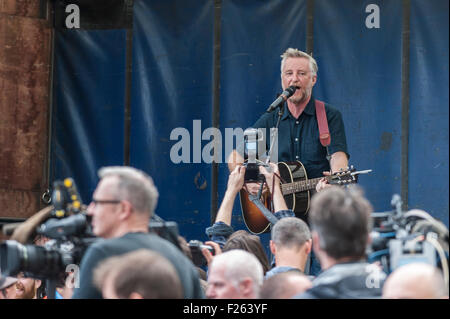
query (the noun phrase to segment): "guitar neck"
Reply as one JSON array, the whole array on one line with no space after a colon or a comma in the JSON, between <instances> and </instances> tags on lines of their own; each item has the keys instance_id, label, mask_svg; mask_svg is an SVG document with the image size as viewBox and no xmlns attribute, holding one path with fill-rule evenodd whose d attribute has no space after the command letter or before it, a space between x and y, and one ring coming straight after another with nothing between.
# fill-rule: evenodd
<instances>
[{"instance_id":1,"label":"guitar neck","mask_svg":"<svg viewBox=\"0 0 450 319\"><path fill-rule=\"evenodd\" d=\"M318 177L320 178L308 179L310 180L296 182L281 184L281 188L283 195L293 194L294 193L306 191L315 189L316 186L323 177Z\"/></svg>"}]
</instances>

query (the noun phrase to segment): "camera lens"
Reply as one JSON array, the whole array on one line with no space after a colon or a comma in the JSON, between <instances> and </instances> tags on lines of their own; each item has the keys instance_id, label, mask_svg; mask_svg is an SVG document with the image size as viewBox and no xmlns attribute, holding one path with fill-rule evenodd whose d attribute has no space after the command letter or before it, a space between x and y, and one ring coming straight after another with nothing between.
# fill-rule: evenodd
<instances>
[{"instance_id":1,"label":"camera lens","mask_svg":"<svg viewBox=\"0 0 450 319\"><path fill-rule=\"evenodd\" d=\"M14 241L6 241L0 245L0 269L5 276L15 276L20 272L31 273L35 278L42 277L50 277L60 270L62 266L60 256L58 252L45 249L44 247L31 245L23 245Z\"/></svg>"}]
</instances>

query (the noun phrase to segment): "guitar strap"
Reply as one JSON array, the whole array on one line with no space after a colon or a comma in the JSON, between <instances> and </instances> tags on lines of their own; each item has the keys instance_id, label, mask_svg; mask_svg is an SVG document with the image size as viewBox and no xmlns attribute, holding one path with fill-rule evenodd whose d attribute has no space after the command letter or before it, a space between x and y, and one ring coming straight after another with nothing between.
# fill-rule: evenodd
<instances>
[{"instance_id":1,"label":"guitar strap","mask_svg":"<svg viewBox=\"0 0 450 319\"><path fill-rule=\"evenodd\" d=\"M327 160L330 161L331 157L329 153L328 147L331 141L331 136L329 131L324 102L321 101L316 99L315 102L316 113L319 130L319 136L321 144L325 147L326 147L327 153Z\"/></svg>"},{"instance_id":2,"label":"guitar strap","mask_svg":"<svg viewBox=\"0 0 450 319\"><path fill-rule=\"evenodd\" d=\"M268 221L272 224L274 225L278 220L278 219L273 213L268 210L256 195L253 195L249 193L248 196L249 198L257 207L263 214Z\"/></svg>"}]
</instances>

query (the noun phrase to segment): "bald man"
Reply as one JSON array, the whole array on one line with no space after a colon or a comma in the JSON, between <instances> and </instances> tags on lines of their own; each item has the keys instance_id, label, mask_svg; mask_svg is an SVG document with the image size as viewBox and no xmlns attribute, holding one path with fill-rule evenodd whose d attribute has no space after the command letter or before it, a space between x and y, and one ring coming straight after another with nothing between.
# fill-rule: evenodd
<instances>
[{"instance_id":1,"label":"bald man","mask_svg":"<svg viewBox=\"0 0 450 319\"><path fill-rule=\"evenodd\" d=\"M382 297L386 299L437 299L448 298L448 287L446 287L445 282L440 270L437 268L428 264L422 263L411 263L398 268L390 275L388 277L384 285Z\"/></svg>"},{"instance_id":2,"label":"bald man","mask_svg":"<svg viewBox=\"0 0 450 319\"><path fill-rule=\"evenodd\" d=\"M312 287L312 283L308 277L299 271L290 270L290 271L275 274L269 278L265 280L262 286L260 293L260 299L288 299L293 297L294 295L302 293Z\"/></svg>"}]
</instances>

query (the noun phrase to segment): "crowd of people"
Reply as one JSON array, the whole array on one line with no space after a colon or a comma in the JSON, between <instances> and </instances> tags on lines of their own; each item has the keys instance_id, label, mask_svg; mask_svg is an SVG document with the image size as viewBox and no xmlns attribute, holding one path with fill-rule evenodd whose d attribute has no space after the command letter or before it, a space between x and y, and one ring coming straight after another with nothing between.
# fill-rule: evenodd
<instances>
[{"instance_id":1,"label":"crowd of people","mask_svg":"<svg viewBox=\"0 0 450 319\"><path fill-rule=\"evenodd\" d=\"M270 193L274 218L271 228L270 250L272 257L268 257L259 237L244 230L234 230L231 224L233 206L237 195L242 189L255 196L260 188L259 183L245 183L245 149L237 148L228 157L230 173L226 190L214 223L205 230L208 240L204 243L213 248L213 253L204 247L201 252L207 263L204 269L195 266L185 240L181 237L176 245L149 231L149 221L155 211L159 195L151 177L144 172L130 167L106 167L99 170L100 179L87 209L94 235L101 239L89 246L81 261L79 279L73 290L59 287L57 296L64 298L211 298L318 299L341 298L448 298L448 289L440 269L428 264L412 263L399 267L387 275L378 264L368 263L366 249L370 244L372 206L356 185L344 188L330 185L325 177L317 184L307 215L300 219L288 207L282 193L278 165L271 163L269 169L259 165L259 172L265 179L266 191ZM317 178L334 174L348 167L349 157L342 114L335 108L312 97L313 88L317 81L318 65L313 57L296 49L288 48L281 57L281 82L283 90L294 88L292 95L280 107L280 112L265 112L251 127L269 129L278 126L278 161L288 162L301 161L309 178ZM1 276L0 281L0 298L42 298L42 282L21 274L16 278Z\"/></svg>"},{"instance_id":2,"label":"crowd of people","mask_svg":"<svg viewBox=\"0 0 450 319\"><path fill-rule=\"evenodd\" d=\"M180 298L272 299L387 298L448 298L448 291L441 271L432 265L421 263L412 263L399 267L387 276L378 265L367 263L366 253L371 225L372 206L357 186L342 188L335 186L326 187L313 196L309 213L309 225L297 217L281 203L275 213L279 221L271 228L270 250L274 258L269 259L259 237L244 230L234 231L231 224L232 204L244 183L245 167L239 165L230 173L226 194L218 212L215 223L205 230L210 239L204 243L214 248L214 253L203 247L202 252L207 262L206 269L201 269L193 264L189 251L181 249L174 244L150 232L148 228L148 222L157 204L158 192L150 176L139 170L129 167L106 167L99 171L100 180L87 211L92 218L93 233L102 239L89 246L80 265L80 284L68 293L60 294L67 298L175 299ZM22 272L17 277L0 277L0 299L32 299L45 298L45 291L39 290L43 281L27 277ZM315 253L321 265L321 272L316 276L307 271L306 266L312 249ZM263 167L259 168L268 181L277 178L277 167L273 163L271 173ZM283 194L272 189L274 196L278 196L277 202L283 202Z\"/></svg>"}]
</instances>

